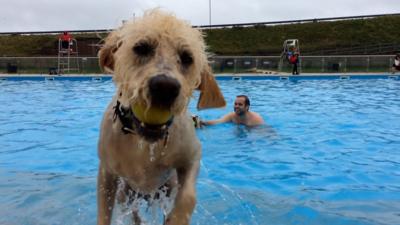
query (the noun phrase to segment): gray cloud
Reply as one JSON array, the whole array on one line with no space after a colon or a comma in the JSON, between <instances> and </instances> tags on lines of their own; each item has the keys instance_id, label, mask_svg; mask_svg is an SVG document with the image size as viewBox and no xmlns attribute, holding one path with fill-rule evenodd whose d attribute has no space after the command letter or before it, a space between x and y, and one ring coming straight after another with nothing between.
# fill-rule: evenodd
<instances>
[{"instance_id":1,"label":"gray cloud","mask_svg":"<svg viewBox=\"0 0 400 225\"><path fill-rule=\"evenodd\" d=\"M70 0L66 1L56 0L0 0L0 32L27 31L66 30L91 29L109 29L120 25L122 20L130 19L134 16L141 16L146 9L158 7L174 13L179 17L189 21L194 25L209 25L209 0L148 0L144 1L134 0ZM303 0L299 1L289 0L284 1L270 0L211 0L212 24L260 22L283 20L316 18L390 13L400 13L400 6L397 0L335 0L331 1L315 0Z\"/></svg>"}]
</instances>

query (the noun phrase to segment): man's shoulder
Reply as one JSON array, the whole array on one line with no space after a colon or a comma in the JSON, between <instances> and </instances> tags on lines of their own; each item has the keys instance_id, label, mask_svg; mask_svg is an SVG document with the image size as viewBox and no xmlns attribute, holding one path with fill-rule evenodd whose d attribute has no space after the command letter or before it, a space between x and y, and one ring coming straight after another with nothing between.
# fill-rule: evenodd
<instances>
[{"instance_id":1,"label":"man's shoulder","mask_svg":"<svg viewBox=\"0 0 400 225\"><path fill-rule=\"evenodd\" d=\"M259 114L255 112L251 112L252 117L252 121L258 123L264 123L264 121L260 114Z\"/></svg>"},{"instance_id":2,"label":"man's shoulder","mask_svg":"<svg viewBox=\"0 0 400 225\"><path fill-rule=\"evenodd\" d=\"M250 112L252 116L259 117L261 117L259 113L251 111L252 112Z\"/></svg>"}]
</instances>

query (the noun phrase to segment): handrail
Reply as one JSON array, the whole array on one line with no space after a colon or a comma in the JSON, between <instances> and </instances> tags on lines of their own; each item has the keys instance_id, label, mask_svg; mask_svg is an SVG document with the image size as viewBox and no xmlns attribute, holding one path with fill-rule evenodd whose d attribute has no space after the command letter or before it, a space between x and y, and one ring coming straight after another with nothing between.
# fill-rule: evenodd
<instances>
[{"instance_id":1,"label":"handrail","mask_svg":"<svg viewBox=\"0 0 400 225\"><path fill-rule=\"evenodd\" d=\"M400 13L395 13L391 14L383 14L367 15L353 16L339 17L317 18L310 19L292 20L281 21L265 22L248 23L228 24L204 25L198 26L193 26L196 28L212 28L233 27L245 27L249 26L266 25L288 24L299 23L315 22L328 21L337 21L344 20L361 19L372 18L388 16L400 16Z\"/></svg>"},{"instance_id":2,"label":"handrail","mask_svg":"<svg viewBox=\"0 0 400 225\"><path fill-rule=\"evenodd\" d=\"M302 53L309 55L323 53L324 55L327 54L335 53L346 54L354 54L362 52L365 54L372 54L377 53L375 54L384 53L392 53L393 51L400 50L400 43L381 43L381 44L359 45L351 47L335 48L323 49L307 51Z\"/></svg>"},{"instance_id":3,"label":"handrail","mask_svg":"<svg viewBox=\"0 0 400 225\"><path fill-rule=\"evenodd\" d=\"M291 24L300 23L320 22L325 21L337 21L344 20L361 19L382 17L389 16L400 16L400 13L394 13L390 14L381 14L367 15L353 16L337 17L319 18L292 20L265 22L244 23L228 24L203 25L192 26L195 28L202 29L213 28L236 27L243 27L265 25ZM107 33L113 31L113 29L93 29L91 30L69 30L47 31L35 31L13 32L0 32L0 35L29 35L50 34L57 34L65 32L74 33Z\"/></svg>"}]
</instances>

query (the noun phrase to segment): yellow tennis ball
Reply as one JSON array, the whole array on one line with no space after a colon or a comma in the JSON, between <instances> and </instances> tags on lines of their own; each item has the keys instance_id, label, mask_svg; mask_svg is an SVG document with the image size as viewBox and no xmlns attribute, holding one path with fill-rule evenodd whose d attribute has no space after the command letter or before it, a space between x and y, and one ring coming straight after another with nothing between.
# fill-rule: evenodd
<instances>
[{"instance_id":1,"label":"yellow tennis ball","mask_svg":"<svg viewBox=\"0 0 400 225\"><path fill-rule=\"evenodd\" d=\"M171 112L167 109L165 109L157 107L150 107L148 110L147 108L144 104L136 103L131 106L133 112L138 119L143 122L148 124L157 125L166 123L172 116Z\"/></svg>"}]
</instances>

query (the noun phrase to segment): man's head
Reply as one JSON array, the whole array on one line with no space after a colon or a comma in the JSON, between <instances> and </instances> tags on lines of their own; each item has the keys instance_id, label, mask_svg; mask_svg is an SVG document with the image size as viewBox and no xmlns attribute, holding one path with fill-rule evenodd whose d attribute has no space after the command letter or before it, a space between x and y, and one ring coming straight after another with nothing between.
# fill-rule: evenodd
<instances>
[{"instance_id":1,"label":"man's head","mask_svg":"<svg viewBox=\"0 0 400 225\"><path fill-rule=\"evenodd\" d=\"M234 111L238 116L242 116L243 115L247 112L249 111L250 103L250 102L249 98L245 95L237 95L234 104Z\"/></svg>"}]
</instances>

